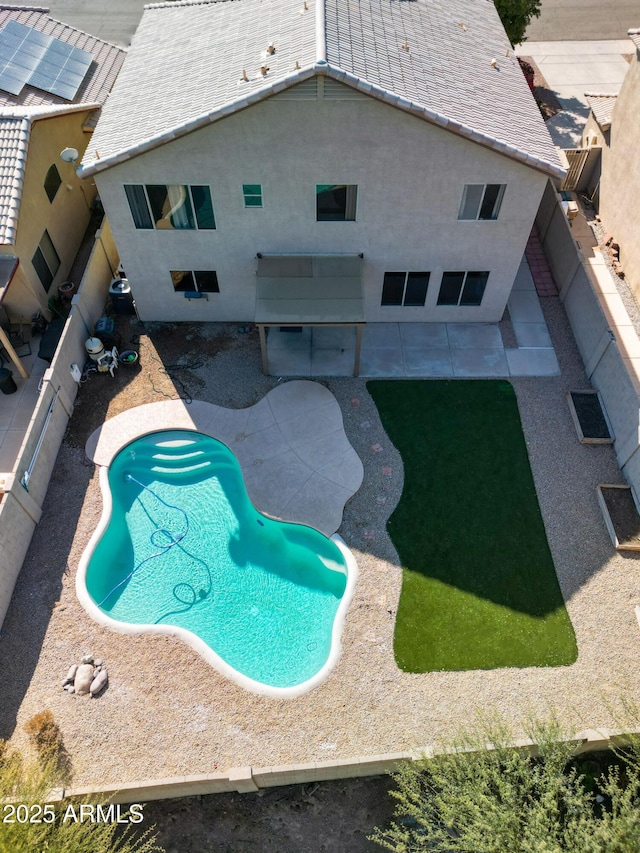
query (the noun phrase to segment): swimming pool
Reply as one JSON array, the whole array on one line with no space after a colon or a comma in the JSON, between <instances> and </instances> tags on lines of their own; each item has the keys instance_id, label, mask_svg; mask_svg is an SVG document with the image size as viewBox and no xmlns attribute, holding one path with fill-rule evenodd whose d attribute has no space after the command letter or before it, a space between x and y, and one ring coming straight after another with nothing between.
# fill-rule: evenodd
<instances>
[{"instance_id":1,"label":"swimming pool","mask_svg":"<svg viewBox=\"0 0 640 853\"><path fill-rule=\"evenodd\" d=\"M253 692L279 696L300 695L323 681L339 658L342 627L355 582L356 561L339 537L329 538L309 527L268 518L256 510L246 494L240 466L228 447L210 436L187 430L164 431L143 436L123 448L100 474L104 501L103 517L83 557L77 576L77 592L84 606L96 621L122 632L163 632L182 637L225 675Z\"/></svg>"}]
</instances>

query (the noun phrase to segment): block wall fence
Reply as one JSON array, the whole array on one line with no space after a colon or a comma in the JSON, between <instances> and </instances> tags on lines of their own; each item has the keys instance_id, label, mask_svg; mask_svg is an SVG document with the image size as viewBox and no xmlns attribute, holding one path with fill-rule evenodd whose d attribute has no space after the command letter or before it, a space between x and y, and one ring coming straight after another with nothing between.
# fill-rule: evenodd
<instances>
[{"instance_id":1,"label":"block wall fence","mask_svg":"<svg viewBox=\"0 0 640 853\"><path fill-rule=\"evenodd\" d=\"M303 763L285 766L256 768L249 766L229 769L225 772L139 781L118 786L108 785L66 789L60 789L52 793L52 800L76 799L82 801L88 798L122 804L141 803L153 800L229 792L254 793L272 787L387 774L396 770L400 763L433 756L438 753L430 746L409 752L389 753L342 760ZM574 744L576 754L608 749L624 743L628 736L620 732L603 729L602 731L588 730L578 733L569 742ZM534 752L537 748L534 740L522 739L513 742L514 748L526 749Z\"/></svg>"},{"instance_id":2,"label":"block wall fence","mask_svg":"<svg viewBox=\"0 0 640 853\"><path fill-rule=\"evenodd\" d=\"M614 448L619 466L633 492L637 505L640 494L640 342L602 254L596 249L591 257L585 257L577 245L553 187L548 183L535 222L584 364L587 376L594 388L600 392L615 435Z\"/></svg>"},{"instance_id":3,"label":"block wall fence","mask_svg":"<svg viewBox=\"0 0 640 853\"><path fill-rule=\"evenodd\" d=\"M103 313L113 269L118 265L117 251L106 218L97 234L94 245L78 291L74 298L54 359L44 375L41 390L13 472L6 480L0 504L0 627L3 621L35 528L41 516L41 509L62 440L71 414L78 387L70 372L70 364L75 363L82 367L86 356L84 344L95 322ZM28 485L28 491L20 482L30 463L42 434L42 440ZM47 427L43 433L50 406L55 401Z\"/></svg>"}]
</instances>

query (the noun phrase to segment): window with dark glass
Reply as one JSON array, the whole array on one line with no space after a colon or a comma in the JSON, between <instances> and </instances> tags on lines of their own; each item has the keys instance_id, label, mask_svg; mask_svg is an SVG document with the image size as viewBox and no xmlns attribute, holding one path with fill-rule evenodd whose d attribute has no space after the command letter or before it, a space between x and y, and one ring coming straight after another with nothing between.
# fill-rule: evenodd
<instances>
[{"instance_id":1,"label":"window with dark glass","mask_svg":"<svg viewBox=\"0 0 640 853\"><path fill-rule=\"evenodd\" d=\"M46 229L36 250L32 259L32 264L45 290L48 291L60 266L60 259L54 246L48 231Z\"/></svg>"},{"instance_id":2,"label":"window with dark glass","mask_svg":"<svg viewBox=\"0 0 640 853\"><path fill-rule=\"evenodd\" d=\"M263 204L262 195L262 185L243 185L243 195L245 208L253 207L256 208L262 208Z\"/></svg>"},{"instance_id":3,"label":"window with dark glass","mask_svg":"<svg viewBox=\"0 0 640 853\"><path fill-rule=\"evenodd\" d=\"M490 184L485 185L474 184L465 186L458 215L458 220L495 220L498 216L506 185Z\"/></svg>"},{"instance_id":4,"label":"window with dark glass","mask_svg":"<svg viewBox=\"0 0 640 853\"><path fill-rule=\"evenodd\" d=\"M219 292L219 286L216 271L186 270L172 270L170 274L174 288L176 292L200 292L215 293Z\"/></svg>"},{"instance_id":5,"label":"window with dark glass","mask_svg":"<svg viewBox=\"0 0 640 853\"><path fill-rule=\"evenodd\" d=\"M354 221L356 217L357 185L316 185L317 221Z\"/></svg>"},{"instance_id":6,"label":"window with dark glass","mask_svg":"<svg viewBox=\"0 0 640 853\"><path fill-rule=\"evenodd\" d=\"M62 182L59 172L55 164L52 164L46 174L44 184L44 188L50 202L54 202L53 201Z\"/></svg>"},{"instance_id":7,"label":"window with dark glass","mask_svg":"<svg viewBox=\"0 0 640 853\"><path fill-rule=\"evenodd\" d=\"M482 301L489 275L489 271L479 271L459 272L443 272L440 290L437 301L437 305L459 306L479 306Z\"/></svg>"},{"instance_id":8,"label":"window with dark glass","mask_svg":"<svg viewBox=\"0 0 640 853\"><path fill-rule=\"evenodd\" d=\"M386 272L384 278L381 305L386 306L424 306L427 292L430 274L429 272L422 271L420 272Z\"/></svg>"},{"instance_id":9,"label":"window with dark glass","mask_svg":"<svg viewBox=\"0 0 640 853\"><path fill-rule=\"evenodd\" d=\"M216 226L209 186L204 185L125 185L125 191L136 229L181 230L213 230Z\"/></svg>"}]
</instances>

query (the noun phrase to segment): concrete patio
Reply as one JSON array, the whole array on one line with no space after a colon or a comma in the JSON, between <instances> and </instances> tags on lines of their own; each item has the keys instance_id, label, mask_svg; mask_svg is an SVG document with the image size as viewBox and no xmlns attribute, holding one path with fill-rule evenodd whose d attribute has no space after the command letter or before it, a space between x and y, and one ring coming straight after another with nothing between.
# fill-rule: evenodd
<instances>
[{"instance_id":1,"label":"concrete patio","mask_svg":"<svg viewBox=\"0 0 640 853\"><path fill-rule=\"evenodd\" d=\"M242 409L229 409L202 401L194 401L187 407L182 400L162 401L132 408L110 419L90 436L86 446L86 454L98 465L108 466L116 454L131 441L150 432L166 429L192 429L217 438L230 448L240 463L247 492L256 508L271 516L307 524L330 536L340 527L345 504L361 486L364 472L362 462L346 437L340 407L332 393L319 383L295 380L276 387L255 405Z\"/></svg>"},{"instance_id":2,"label":"concrete patio","mask_svg":"<svg viewBox=\"0 0 640 853\"><path fill-rule=\"evenodd\" d=\"M527 261L523 257L508 304L508 308L518 347L505 347L498 324L460 323L372 323L364 326L360 367L360 376L376 378L476 378L532 376L553 376L559 374L559 367ZM352 374L356 341L356 330L351 327L303 327L301 331L294 332L273 328L268 331L267 344L270 374L277 376L348 376Z\"/></svg>"}]
</instances>

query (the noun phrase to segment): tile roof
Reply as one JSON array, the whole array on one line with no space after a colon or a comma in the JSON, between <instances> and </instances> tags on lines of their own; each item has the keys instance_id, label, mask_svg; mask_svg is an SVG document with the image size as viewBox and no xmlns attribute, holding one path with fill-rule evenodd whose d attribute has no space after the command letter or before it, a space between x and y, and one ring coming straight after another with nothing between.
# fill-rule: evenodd
<instances>
[{"instance_id":1,"label":"tile roof","mask_svg":"<svg viewBox=\"0 0 640 853\"><path fill-rule=\"evenodd\" d=\"M82 111L99 105L95 104L71 105L64 106L51 106L6 108L0 108L0 245L13 245L15 241L31 130L33 122L60 114Z\"/></svg>"},{"instance_id":2,"label":"tile roof","mask_svg":"<svg viewBox=\"0 0 640 853\"><path fill-rule=\"evenodd\" d=\"M604 131L609 129L611 125L612 112L617 100L617 94L603 93L604 94L586 92L585 97L596 121Z\"/></svg>"},{"instance_id":3,"label":"tile roof","mask_svg":"<svg viewBox=\"0 0 640 853\"><path fill-rule=\"evenodd\" d=\"M30 119L23 117L0 117L0 244L9 245L14 243L23 183L31 125Z\"/></svg>"},{"instance_id":4,"label":"tile roof","mask_svg":"<svg viewBox=\"0 0 640 853\"><path fill-rule=\"evenodd\" d=\"M15 240L31 126L34 121L58 114L98 108L104 103L124 61L127 52L118 47L53 19L48 14L49 9L38 7L0 5L0 30L10 19L92 53L95 59L72 102L26 85L18 97L0 90L0 245L12 245Z\"/></svg>"},{"instance_id":5,"label":"tile roof","mask_svg":"<svg viewBox=\"0 0 640 853\"><path fill-rule=\"evenodd\" d=\"M0 5L0 28L4 27L9 20L13 20L93 54L95 60L79 88L73 103L89 102L103 104L113 85L126 56L125 50L51 18L47 8ZM18 97L0 90L0 108L7 106L30 106L67 104L71 102L27 85Z\"/></svg>"},{"instance_id":6,"label":"tile roof","mask_svg":"<svg viewBox=\"0 0 640 853\"><path fill-rule=\"evenodd\" d=\"M564 171L491 0L184 0L147 5L120 75L83 162L81 172L89 175L193 130L316 74L326 75L552 175L563 176ZM272 56L265 52L271 41L276 49ZM262 64L270 68L264 76L259 72Z\"/></svg>"}]
</instances>

